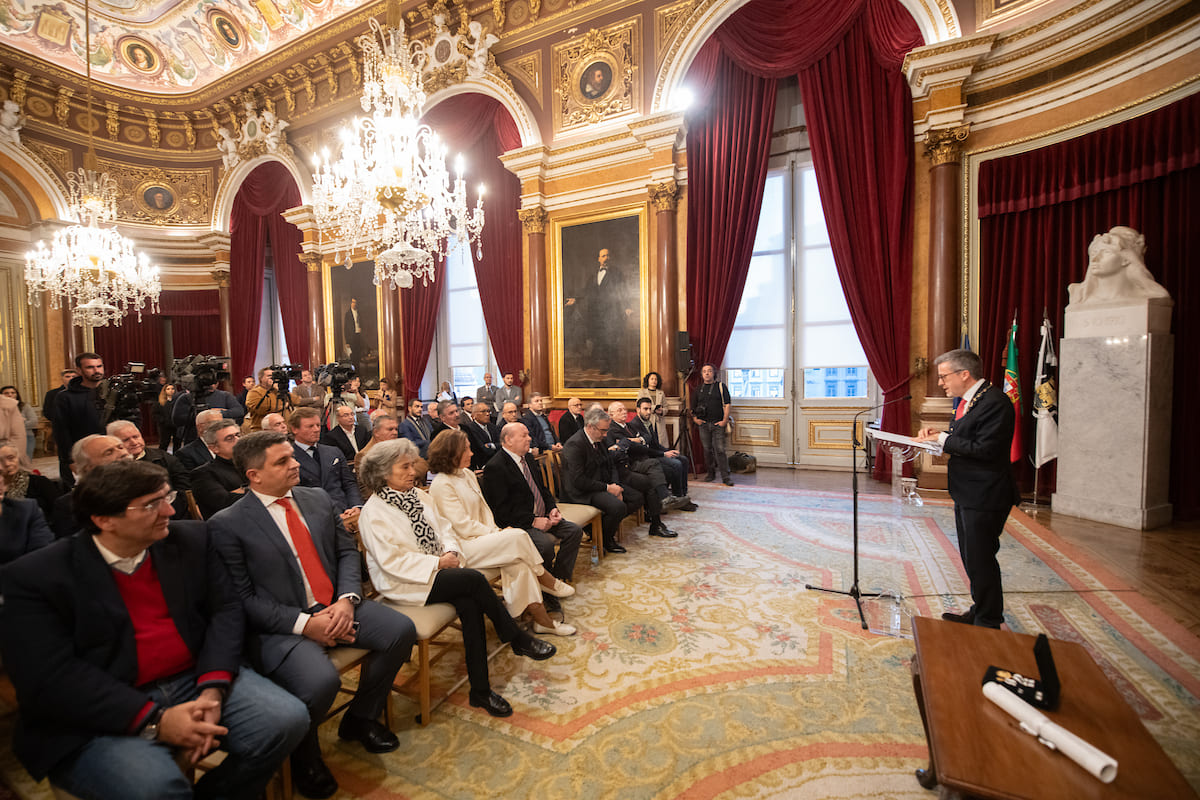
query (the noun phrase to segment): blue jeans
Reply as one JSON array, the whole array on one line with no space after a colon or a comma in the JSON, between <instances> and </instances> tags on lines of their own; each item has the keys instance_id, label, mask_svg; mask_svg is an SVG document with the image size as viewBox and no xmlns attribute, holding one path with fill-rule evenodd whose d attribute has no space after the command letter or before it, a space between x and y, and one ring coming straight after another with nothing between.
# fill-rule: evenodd
<instances>
[{"instance_id":1,"label":"blue jeans","mask_svg":"<svg viewBox=\"0 0 1200 800\"><path fill-rule=\"evenodd\" d=\"M308 714L303 703L270 681L247 668L241 669L223 706L220 724L229 729L219 745L229 754L222 763L193 785L181 772L171 747L161 742L151 742L135 735L94 737L72 759L62 763L49 774L51 783L85 800L173 800L177 798L257 798L283 760L303 737L308 727ZM166 707L196 699L199 693L195 685L196 675L190 672L157 683L149 695Z\"/></svg>"}]
</instances>

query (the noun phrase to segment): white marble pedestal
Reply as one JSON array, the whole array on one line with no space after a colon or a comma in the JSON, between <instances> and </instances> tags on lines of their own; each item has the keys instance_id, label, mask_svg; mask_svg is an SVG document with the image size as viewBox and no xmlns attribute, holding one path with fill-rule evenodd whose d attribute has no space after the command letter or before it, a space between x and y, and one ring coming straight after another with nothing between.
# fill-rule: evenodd
<instances>
[{"instance_id":1,"label":"white marble pedestal","mask_svg":"<svg viewBox=\"0 0 1200 800\"><path fill-rule=\"evenodd\" d=\"M1088 309L1075 320L1069 307L1059 356L1059 452L1056 491L1052 499L1053 511L1144 531L1170 522L1173 508L1167 501L1169 474L1174 338L1169 332L1170 308L1163 311L1155 300L1145 300L1133 305L1106 309Z\"/></svg>"}]
</instances>

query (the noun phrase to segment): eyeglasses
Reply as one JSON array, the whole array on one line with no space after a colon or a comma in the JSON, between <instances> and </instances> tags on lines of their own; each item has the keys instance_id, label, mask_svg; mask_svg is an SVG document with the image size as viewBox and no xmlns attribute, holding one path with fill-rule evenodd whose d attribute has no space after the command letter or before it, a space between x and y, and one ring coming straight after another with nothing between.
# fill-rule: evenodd
<instances>
[{"instance_id":1,"label":"eyeglasses","mask_svg":"<svg viewBox=\"0 0 1200 800\"><path fill-rule=\"evenodd\" d=\"M959 373L966 371L967 370L957 370L953 371L943 373L941 372L937 373L937 378L939 382L943 381L947 377Z\"/></svg>"},{"instance_id":2,"label":"eyeglasses","mask_svg":"<svg viewBox=\"0 0 1200 800\"><path fill-rule=\"evenodd\" d=\"M143 505L127 506L125 511L141 511L147 513L152 513L156 512L163 502L169 505L173 503L177 497L178 491L172 490L165 495L149 502Z\"/></svg>"}]
</instances>

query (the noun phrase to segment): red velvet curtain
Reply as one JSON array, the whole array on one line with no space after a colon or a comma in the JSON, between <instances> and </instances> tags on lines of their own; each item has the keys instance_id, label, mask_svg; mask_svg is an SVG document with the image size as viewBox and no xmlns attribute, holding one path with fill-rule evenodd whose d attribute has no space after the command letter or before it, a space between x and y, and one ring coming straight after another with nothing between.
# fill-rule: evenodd
<instances>
[{"instance_id":1,"label":"red velvet curtain","mask_svg":"<svg viewBox=\"0 0 1200 800\"><path fill-rule=\"evenodd\" d=\"M519 179L500 163L499 154L521 146L519 131L509 112L496 99L472 93L452 96L427 112L423 119L447 142L451 153L461 152L465 159L468 176L469 203L474 204L478 185L485 185L484 208L485 222L481 240L483 258L477 258L474 247L472 252L482 308L491 345L501 372L519 372L524 364L523 317L514 311L522 308L522 231L518 216L521 188Z\"/></svg>"},{"instance_id":2,"label":"red velvet curtain","mask_svg":"<svg viewBox=\"0 0 1200 800\"><path fill-rule=\"evenodd\" d=\"M1189 405L1200 390L1200 378L1185 356L1200 344L1200 281L1191 262L1191 254L1200 251L1200 226L1195 225L1194 210L1200 203L1200 99L1198 93L1152 113L1060 144L981 164L979 186L980 238L980 352L987 373L997 379L1003 370L1005 337L1014 308L1019 317L1019 365L1023 386L1030 386L1036 364L1041 316L1045 308L1060 338L1068 284L1081 281L1086 272L1087 246L1094 235L1121 224L1140 230L1146 237L1148 268L1174 299L1173 326L1176 350L1170 497L1177 519L1200 519L1200 469L1188 444L1200 440L1200 422ZM1027 489L1032 487L1033 467L1023 462L1019 475ZM1028 425L1026 452L1031 452L1034 426ZM1043 473L1041 491L1046 492L1046 477Z\"/></svg>"},{"instance_id":3,"label":"red velvet curtain","mask_svg":"<svg viewBox=\"0 0 1200 800\"><path fill-rule=\"evenodd\" d=\"M445 260L438 260L435 270L435 279L426 286L416 280L412 289L399 289L402 321L404 402L420 396L421 381L428 361L443 293L443 283L445 276Z\"/></svg>"},{"instance_id":4,"label":"red velvet curtain","mask_svg":"<svg viewBox=\"0 0 1200 800\"><path fill-rule=\"evenodd\" d=\"M698 361L721 362L731 333L750 261L766 171L775 99L775 78L798 73L817 179L838 273L869 364L889 400L906 390L911 298L911 195L912 187L911 98L899 66L905 53L922 42L916 23L897 0L855 0L835 5L816 0L755 0L728 19L698 55L688 79L699 97L709 97L700 112L689 115L688 322ZM909 405L902 401L886 408L881 423L886 431L909 432ZM876 461L876 477L887 478L889 467L882 458Z\"/></svg>"},{"instance_id":5,"label":"red velvet curtain","mask_svg":"<svg viewBox=\"0 0 1200 800\"><path fill-rule=\"evenodd\" d=\"M235 375L252 374L255 362L261 309L266 243L271 243L282 318L288 350L293 359L306 360L309 350L307 275L299 257L302 250L300 230L282 218L281 212L300 204L299 190L287 169L280 162L267 162L253 170L238 189L231 215L231 316L239 322L233 325L231 358Z\"/></svg>"},{"instance_id":6,"label":"red velvet curtain","mask_svg":"<svg viewBox=\"0 0 1200 800\"><path fill-rule=\"evenodd\" d=\"M143 312L140 323L135 313L126 318L120 326L111 326L94 329L96 351L104 358L108 374L123 372L126 363L133 361L143 362L151 367L168 368L167 355L164 351L163 318L172 318L173 349L176 357L199 351L186 349L192 345L191 320L198 320L197 328L211 328L215 333L219 348L219 327L215 324L219 314L219 299L217 290L186 291L182 290L164 290L160 293L158 314Z\"/></svg>"}]
</instances>

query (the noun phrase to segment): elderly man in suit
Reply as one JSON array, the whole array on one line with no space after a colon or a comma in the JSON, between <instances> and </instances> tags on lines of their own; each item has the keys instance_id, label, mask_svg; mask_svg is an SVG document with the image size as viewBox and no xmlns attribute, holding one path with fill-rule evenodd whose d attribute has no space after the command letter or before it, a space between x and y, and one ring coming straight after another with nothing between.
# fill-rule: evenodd
<instances>
[{"instance_id":1,"label":"elderly man in suit","mask_svg":"<svg viewBox=\"0 0 1200 800\"><path fill-rule=\"evenodd\" d=\"M92 469L117 460L132 460L121 441L115 437L102 434L94 434L83 438L74 445L69 456L75 475L81 478ZM74 495L68 492L55 500L50 522L52 530L57 538L67 537L79 530L78 524L74 510Z\"/></svg>"},{"instance_id":2,"label":"elderly man in suit","mask_svg":"<svg viewBox=\"0 0 1200 800\"><path fill-rule=\"evenodd\" d=\"M584 428L572 436L563 447L562 456L564 465L563 478L563 495L566 500L591 505L600 509L604 549L610 553L625 553L626 549L616 541L615 535L622 519L643 504L644 496L633 486L624 486L619 482L618 469L611 457L605 440L611 424L611 417L598 406L593 406L584 414Z\"/></svg>"},{"instance_id":3,"label":"elderly man in suit","mask_svg":"<svg viewBox=\"0 0 1200 800\"><path fill-rule=\"evenodd\" d=\"M347 460L352 462L360 449L366 444L370 437L369 431L356 425L356 411L353 407L346 405L338 405L335 412L337 423L335 427L324 432L321 437L321 442L339 448Z\"/></svg>"},{"instance_id":4,"label":"elderly man in suit","mask_svg":"<svg viewBox=\"0 0 1200 800\"><path fill-rule=\"evenodd\" d=\"M235 446L242 435L240 427L232 420L223 419L210 426L205 432L204 441L214 450L214 460L191 473L193 496L203 517L207 519L217 512L233 504L245 494L243 475L234 465L233 454Z\"/></svg>"},{"instance_id":5,"label":"elderly man in suit","mask_svg":"<svg viewBox=\"0 0 1200 800\"><path fill-rule=\"evenodd\" d=\"M330 497L338 514L342 515L349 508L363 504L355 477L339 448L319 443L321 427L321 414L316 408L302 407L292 412L287 423L293 438L293 446L300 471L300 486L322 488Z\"/></svg>"},{"instance_id":6,"label":"elderly man in suit","mask_svg":"<svg viewBox=\"0 0 1200 800\"><path fill-rule=\"evenodd\" d=\"M214 456L213 451L203 442L203 433L210 425L224 417L222 411L218 409L208 409L197 414L195 420L195 428L198 433L198 438L178 449L175 455L177 459L187 470L192 471L210 462Z\"/></svg>"},{"instance_id":7,"label":"elderly man in suit","mask_svg":"<svg viewBox=\"0 0 1200 800\"><path fill-rule=\"evenodd\" d=\"M1012 507L1019 502L1019 493L1011 472L1010 454L1015 418L1012 403L1002 390L981 377L982 363L978 355L969 350L957 349L940 355L934 362L940 383L948 396L961 399L947 433L931 428L921 429L918 441L937 440L948 455L948 488L955 505L955 520L960 554L969 580L972 605L964 614L945 612L943 619L998 629L1003 621L1002 577L998 561L999 539Z\"/></svg>"},{"instance_id":8,"label":"elderly man in suit","mask_svg":"<svg viewBox=\"0 0 1200 800\"><path fill-rule=\"evenodd\" d=\"M0 564L7 564L24 554L45 546L53 541L54 537L36 500L28 499L13 499L6 496L7 488L7 478L0 472Z\"/></svg>"},{"instance_id":9,"label":"elderly man in suit","mask_svg":"<svg viewBox=\"0 0 1200 800\"><path fill-rule=\"evenodd\" d=\"M338 691L341 679L325 650L347 644L372 651L362 665L358 689L337 731L341 738L359 742L371 753L391 752L400 741L379 720L396 673L408 658L417 639L413 623L400 613L362 598L361 559L353 537L345 530L328 495L321 490L298 486L300 469L293 446L283 434L265 431L245 435L236 445L233 459L248 481L249 490L241 500L214 516L210 523L218 547L245 607L250 656L261 671L305 702L309 712L310 730L292 756L292 775L298 791L310 798L328 797L337 791L337 782L322 760L317 732Z\"/></svg>"},{"instance_id":10,"label":"elderly man in suit","mask_svg":"<svg viewBox=\"0 0 1200 800\"><path fill-rule=\"evenodd\" d=\"M472 452L471 469L483 469L488 462L498 451L501 445L501 433L499 428L491 422L492 410L486 402L479 401L474 405L472 412L472 419L464 420L460 425L461 429L467 432Z\"/></svg>"},{"instance_id":11,"label":"elderly man in suit","mask_svg":"<svg viewBox=\"0 0 1200 800\"><path fill-rule=\"evenodd\" d=\"M183 492L191 487L189 470L173 456L158 448L147 447L139 428L131 421L119 420L108 424L106 433L119 439L124 446L126 451L133 460L143 460L157 464L167 469L171 485L178 493L174 506L176 515L182 517L186 515L187 505Z\"/></svg>"},{"instance_id":12,"label":"elderly man in suit","mask_svg":"<svg viewBox=\"0 0 1200 800\"><path fill-rule=\"evenodd\" d=\"M515 527L526 530L543 559L544 566L555 577L567 582L572 581L574 568L582 537L582 528L563 518L554 498L544 485L539 468L529 452L531 439L528 429L522 422L505 424L500 436L501 450L487 462L479 485L499 528ZM554 605L547 597L547 607Z\"/></svg>"},{"instance_id":13,"label":"elderly man in suit","mask_svg":"<svg viewBox=\"0 0 1200 800\"><path fill-rule=\"evenodd\" d=\"M173 492L165 469L147 462L120 461L89 470L75 487L78 520L87 530L18 559L4 569L5 612L0 623L0 646L20 703L12 748L31 775L79 796L120 800L156 800L198 797L257 798L278 766L305 734L307 718L302 702L242 665L243 611L203 522L169 522ZM228 755L219 766L206 772L196 785L180 771L177 753L194 763L213 749L219 737Z\"/></svg>"},{"instance_id":14,"label":"elderly man in suit","mask_svg":"<svg viewBox=\"0 0 1200 800\"><path fill-rule=\"evenodd\" d=\"M580 397L570 397L567 403L567 411L558 419L558 441L565 444L575 433L583 427L583 403Z\"/></svg>"}]
</instances>

